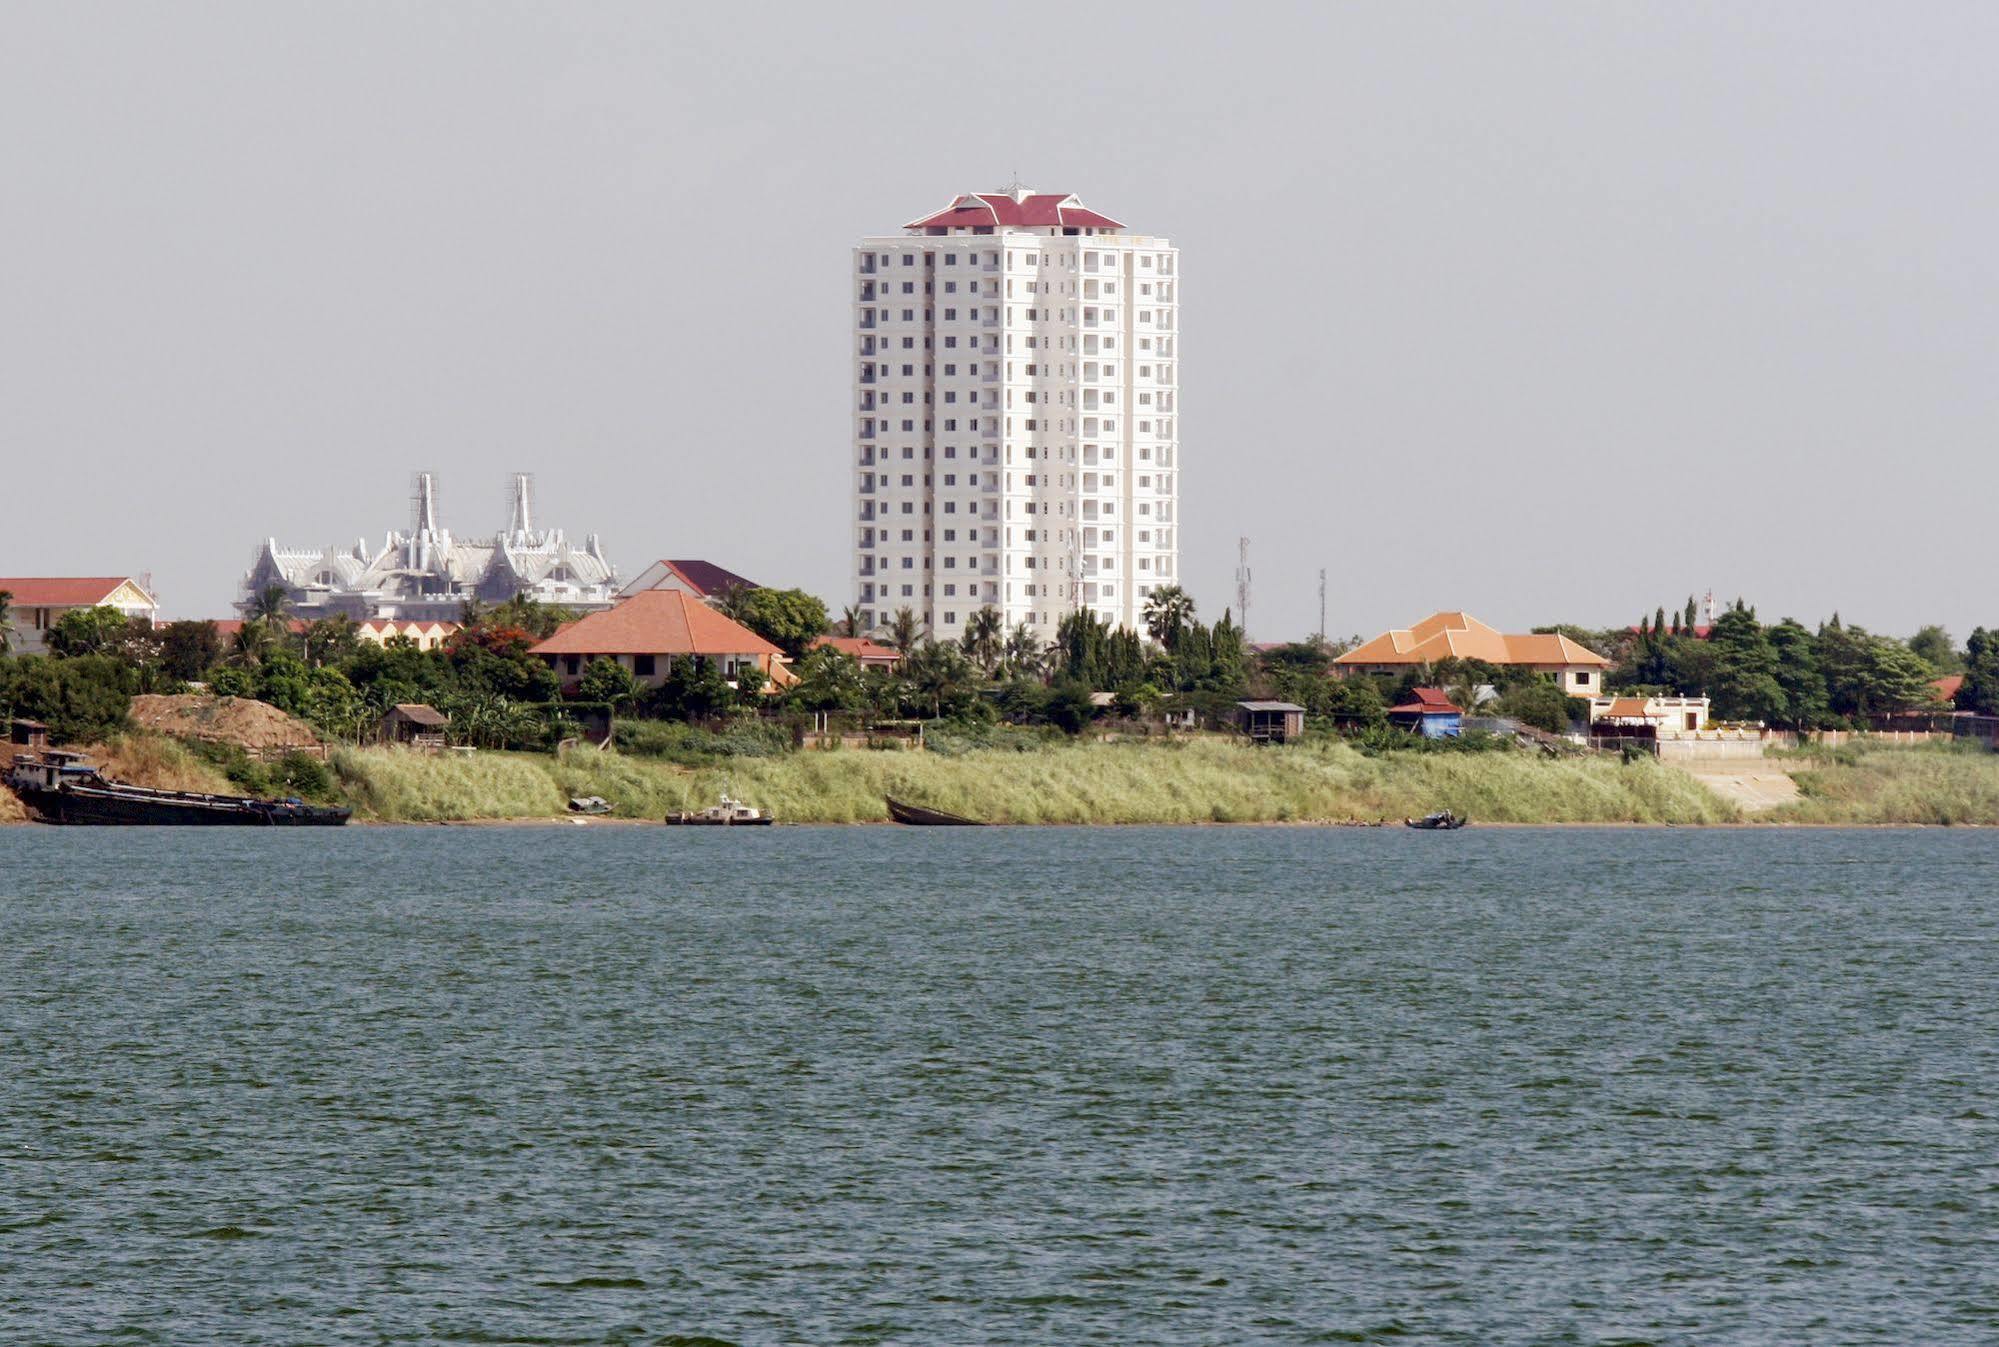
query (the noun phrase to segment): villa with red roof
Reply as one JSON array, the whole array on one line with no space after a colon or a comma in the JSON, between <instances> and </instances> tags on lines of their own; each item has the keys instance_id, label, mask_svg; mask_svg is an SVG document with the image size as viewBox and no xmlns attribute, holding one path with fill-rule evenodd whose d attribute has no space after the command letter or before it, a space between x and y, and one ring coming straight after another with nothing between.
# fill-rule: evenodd
<instances>
[{"instance_id":1,"label":"villa with red roof","mask_svg":"<svg viewBox=\"0 0 1999 1347\"><path fill-rule=\"evenodd\" d=\"M820 636L811 641L808 649L832 648L856 660L864 671L870 669L894 670L902 661L903 655L895 647L881 644L867 637L850 637Z\"/></svg>"},{"instance_id":2,"label":"villa with red roof","mask_svg":"<svg viewBox=\"0 0 1999 1347\"><path fill-rule=\"evenodd\" d=\"M127 576L102 577L0 577L0 594L10 594L6 648L16 654L45 654L47 634L68 612L102 606L115 608L126 615L156 622L159 605L146 580Z\"/></svg>"},{"instance_id":3,"label":"villa with red roof","mask_svg":"<svg viewBox=\"0 0 1999 1347\"><path fill-rule=\"evenodd\" d=\"M676 661L693 659L716 666L732 681L745 669L756 668L772 686L792 680L782 665L780 648L681 589L652 589L634 595L611 608L568 624L530 650L553 667L564 687L573 687L594 659L607 658L617 662L650 687L662 684Z\"/></svg>"},{"instance_id":4,"label":"villa with red roof","mask_svg":"<svg viewBox=\"0 0 1999 1347\"><path fill-rule=\"evenodd\" d=\"M1411 628L1390 630L1333 660L1337 673L1401 674L1450 659L1475 660L1500 667L1525 667L1554 677L1563 690L1575 696L1593 697L1601 693L1604 673L1611 661L1561 634L1506 635L1463 612L1437 612Z\"/></svg>"},{"instance_id":5,"label":"villa with red roof","mask_svg":"<svg viewBox=\"0 0 1999 1347\"><path fill-rule=\"evenodd\" d=\"M620 591L618 597L624 599L649 590L676 590L688 593L705 602L714 603L732 591L761 588L757 583L709 561L693 559L670 560L662 559L652 563Z\"/></svg>"}]
</instances>

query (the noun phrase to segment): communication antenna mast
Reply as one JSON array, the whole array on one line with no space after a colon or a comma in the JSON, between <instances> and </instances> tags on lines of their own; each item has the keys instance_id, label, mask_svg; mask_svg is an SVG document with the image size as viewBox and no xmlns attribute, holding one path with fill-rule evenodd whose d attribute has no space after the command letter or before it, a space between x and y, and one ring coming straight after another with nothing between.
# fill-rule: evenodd
<instances>
[{"instance_id":1,"label":"communication antenna mast","mask_svg":"<svg viewBox=\"0 0 1999 1347\"><path fill-rule=\"evenodd\" d=\"M1326 596L1327 592L1327 570L1322 567L1319 571L1319 584L1318 588L1319 604L1319 621L1317 634L1321 643L1325 641L1327 634Z\"/></svg>"},{"instance_id":2,"label":"communication antenna mast","mask_svg":"<svg viewBox=\"0 0 1999 1347\"><path fill-rule=\"evenodd\" d=\"M1250 540L1245 536L1239 538L1239 563L1236 572L1237 623L1247 642L1249 613L1251 598L1251 570L1249 564L1249 554Z\"/></svg>"},{"instance_id":3,"label":"communication antenna mast","mask_svg":"<svg viewBox=\"0 0 1999 1347\"><path fill-rule=\"evenodd\" d=\"M1705 625L1712 627L1715 621L1715 598L1711 588L1706 591L1704 603Z\"/></svg>"}]
</instances>

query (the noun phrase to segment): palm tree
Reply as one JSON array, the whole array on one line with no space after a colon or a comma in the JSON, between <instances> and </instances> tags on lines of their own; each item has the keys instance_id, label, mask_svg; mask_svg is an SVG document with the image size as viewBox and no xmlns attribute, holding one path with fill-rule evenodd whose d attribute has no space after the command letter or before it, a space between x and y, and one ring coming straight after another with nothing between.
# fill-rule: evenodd
<instances>
[{"instance_id":1,"label":"palm tree","mask_svg":"<svg viewBox=\"0 0 1999 1347\"><path fill-rule=\"evenodd\" d=\"M1180 586L1171 585L1158 588L1145 600L1144 617L1147 632L1156 642L1170 652L1176 647L1180 636L1195 615L1194 601Z\"/></svg>"},{"instance_id":2,"label":"palm tree","mask_svg":"<svg viewBox=\"0 0 1999 1347\"><path fill-rule=\"evenodd\" d=\"M727 587L716 598L716 605L721 612L739 623L744 621L749 611L749 599L755 587L745 584L735 584Z\"/></svg>"},{"instance_id":3,"label":"palm tree","mask_svg":"<svg viewBox=\"0 0 1999 1347\"><path fill-rule=\"evenodd\" d=\"M290 607L287 591L280 585L271 585L260 591L250 602L248 620L265 623L276 629L281 627L289 613Z\"/></svg>"},{"instance_id":4,"label":"palm tree","mask_svg":"<svg viewBox=\"0 0 1999 1347\"><path fill-rule=\"evenodd\" d=\"M990 678L1003 652L1005 628L1002 615L994 606L986 605L970 616L962 640L962 649L977 662L985 674Z\"/></svg>"},{"instance_id":5,"label":"palm tree","mask_svg":"<svg viewBox=\"0 0 1999 1347\"><path fill-rule=\"evenodd\" d=\"M888 628L889 641L903 656L908 656L917 645L922 635L923 625L913 610L906 605L897 609Z\"/></svg>"},{"instance_id":6,"label":"palm tree","mask_svg":"<svg viewBox=\"0 0 1999 1347\"><path fill-rule=\"evenodd\" d=\"M970 679L971 669L963 653L954 645L925 640L911 652L905 661L905 675L915 690L929 699L933 716L941 716L941 706L945 695L957 689Z\"/></svg>"},{"instance_id":7,"label":"palm tree","mask_svg":"<svg viewBox=\"0 0 1999 1347\"><path fill-rule=\"evenodd\" d=\"M1025 620L1016 626L1006 639L1003 652L1004 661L1015 677L1027 678L1040 677L1045 671L1045 650Z\"/></svg>"},{"instance_id":8,"label":"palm tree","mask_svg":"<svg viewBox=\"0 0 1999 1347\"><path fill-rule=\"evenodd\" d=\"M255 667L263 662L273 647L274 639L270 628L261 620L251 619L243 622L236 633L234 648L231 655L231 662L245 667Z\"/></svg>"},{"instance_id":9,"label":"palm tree","mask_svg":"<svg viewBox=\"0 0 1999 1347\"><path fill-rule=\"evenodd\" d=\"M857 606L849 606L844 609L839 623L840 633L849 638L857 638L863 636L862 610Z\"/></svg>"},{"instance_id":10,"label":"palm tree","mask_svg":"<svg viewBox=\"0 0 1999 1347\"><path fill-rule=\"evenodd\" d=\"M469 596L461 603L460 625L468 629L477 629L487 620L489 609L477 596Z\"/></svg>"},{"instance_id":11,"label":"palm tree","mask_svg":"<svg viewBox=\"0 0 1999 1347\"><path fill-rule=\"evenodd\" d=\"M11 623L12 619L11 609L12 591L0 590L0 655L11 651L12 633Z\"/></svg>"}]
</instances>

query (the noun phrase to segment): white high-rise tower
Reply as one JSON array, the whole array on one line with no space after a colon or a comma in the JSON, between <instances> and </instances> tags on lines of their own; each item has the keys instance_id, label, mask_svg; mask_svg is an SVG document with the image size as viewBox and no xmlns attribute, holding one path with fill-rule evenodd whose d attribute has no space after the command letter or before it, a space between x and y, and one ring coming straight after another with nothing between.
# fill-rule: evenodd
<instances>
[{"instance_id":1,"label":"white high-rise tower","mask_svg":"<svg viewBox=\"0 0 1999 1347\"><path fill-rule=\"evenodd\" d=\"M866 623L878 627L907 605L939 640L957 639L974 613L990 604L1010 629L1023 621L1045 641L1065 613L1083 607L1119 624L1142 630L1144 598L1159 586L1177 584L1177 251L1166 239L1136 234L1070 196L1016 190L965 196L894 235L864 239L854 252L856 595Z\"/></svg>"}]
</instances>

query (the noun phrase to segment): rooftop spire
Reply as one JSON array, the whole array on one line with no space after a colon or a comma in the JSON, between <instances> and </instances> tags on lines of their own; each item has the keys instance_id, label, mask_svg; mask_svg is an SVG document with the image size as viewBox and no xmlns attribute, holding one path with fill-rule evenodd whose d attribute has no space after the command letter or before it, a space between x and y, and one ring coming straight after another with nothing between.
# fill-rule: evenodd
<instances>
[{"instance_id":1,"label":"rooftop spire","mask_svg":"<svg viewBox=\"0 0 1999 1347\"><path fill-rule=\"evenodd\" d=\"M532 489L532 476L526 473L514 473L512 479L512 495L508 539L518 545L526 545L533 530L531 497Z\"/></svg>"}]
</instances>

